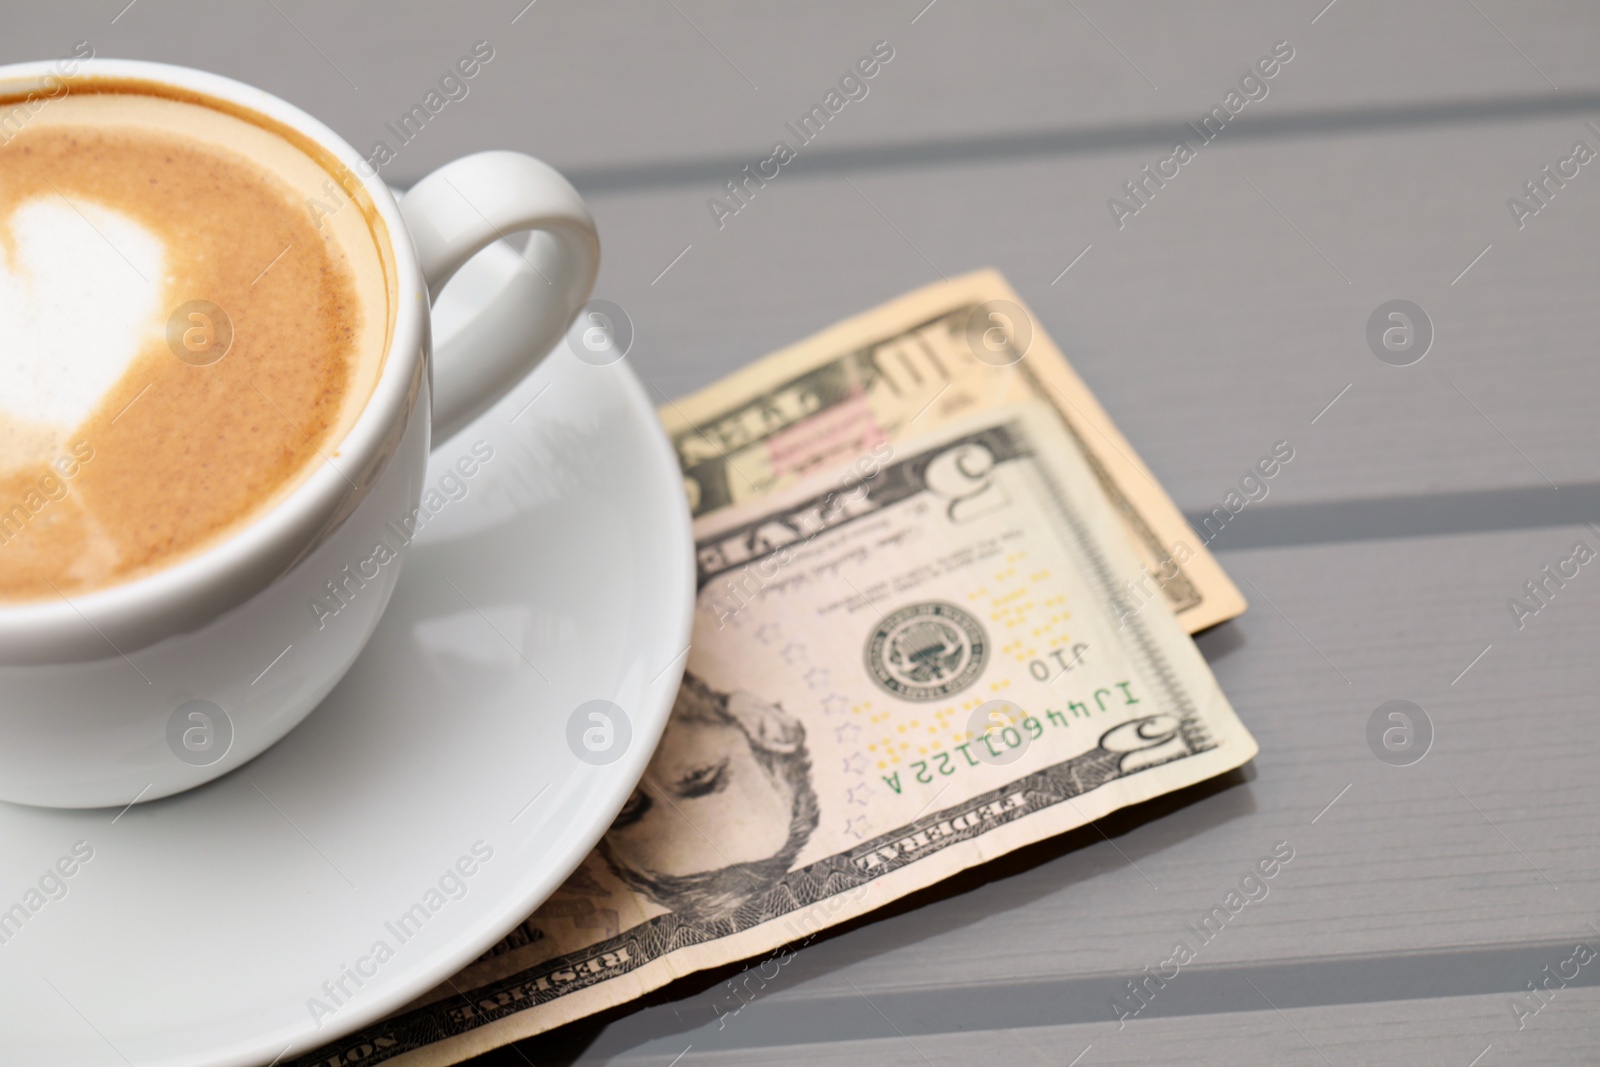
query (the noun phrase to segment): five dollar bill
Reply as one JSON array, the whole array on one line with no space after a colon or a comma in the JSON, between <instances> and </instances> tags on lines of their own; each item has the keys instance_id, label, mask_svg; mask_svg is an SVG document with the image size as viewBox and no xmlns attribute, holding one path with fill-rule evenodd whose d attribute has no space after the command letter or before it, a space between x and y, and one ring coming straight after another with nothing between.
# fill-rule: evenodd
<instances>
[{"instance_id":1,"label":"five dollar bill","mask_svg":"<svg viewBox=\"0 0 1600 1067\"><path fill-rule=\"evenodd\" d=\"M1242 612L1245 601L1001 276L984 271L922 290L820 333L660 412L679 458L695 519L698 586L693 642L672 717L643 780L599 847L555 895L489 953L404 1011L293 1063L386 1062L445 1065L635 999L685 974L778 952L985 860L1243 765L1258 751L1187 634ZM710 998L706 1019L724 1025L744 1001Z\"/></svg>"}]
</instances>

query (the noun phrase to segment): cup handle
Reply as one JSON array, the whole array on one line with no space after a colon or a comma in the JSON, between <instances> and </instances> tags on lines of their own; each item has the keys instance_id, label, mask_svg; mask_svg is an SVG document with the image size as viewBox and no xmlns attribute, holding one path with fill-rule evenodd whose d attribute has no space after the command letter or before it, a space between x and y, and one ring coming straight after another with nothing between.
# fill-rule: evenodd
<instances>
[{"instance_id":1,"label":"cup handle","mask_svg":"<svg viewBox=\"0 0 1600 1067\"><path fill-rule=\"evenodd\" d=\"M410 232L432 302L462 265L493 242L517 232L531 231L522 270L443 347L434 351L432 371L432 439L435 445L448 439L520 382L561 339L592 291L599 264L599 242L593 219L579 194L559 172L535 158L509 151L488 151L457 159L420 180L400 199L400 210Z\"/></svg>"}]
</instances>

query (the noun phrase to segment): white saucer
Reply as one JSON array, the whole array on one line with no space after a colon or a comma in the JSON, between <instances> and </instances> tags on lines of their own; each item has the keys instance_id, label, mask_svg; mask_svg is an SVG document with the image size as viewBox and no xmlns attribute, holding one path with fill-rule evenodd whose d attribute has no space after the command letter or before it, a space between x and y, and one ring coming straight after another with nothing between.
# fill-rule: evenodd
<instances>
[{"instance_id":1,"label":"white saucer","mask_svg":"<svg viewBox=\"0 0 1600 1067\"><path fill-rule=\"evenodd\" d=\"M207 787L123 810L57 811L0 804L0 922L12 904L42 903L0 946L0 1065L245 1065L292 1059L403 1005L475 958L547 897L595 844L639 778L662 729L680 678L692 610L692 543L681 477L648 398L625 362L590 366L563 345L504 402L435 454L427 485L438 488L451 463L484 440L495 452L436 517L409 553L400 587L370 645L329 699L285 739L258 759ZM591 766L569 747L569 720L581 704L595 699L613 701L630 719L631 737L616 762ZM446 294L435 332L445 338L462 312L522 262L502 244L476 260ZM395 924L414 904L439 906L402 929ZM71 877L46 876L62 856ZM381 940L393 954L381 963L371 953ZM344 980L340 1005L324 987ZM347 970L370 971L358 989Z\"/></svg>"}]
</instances>

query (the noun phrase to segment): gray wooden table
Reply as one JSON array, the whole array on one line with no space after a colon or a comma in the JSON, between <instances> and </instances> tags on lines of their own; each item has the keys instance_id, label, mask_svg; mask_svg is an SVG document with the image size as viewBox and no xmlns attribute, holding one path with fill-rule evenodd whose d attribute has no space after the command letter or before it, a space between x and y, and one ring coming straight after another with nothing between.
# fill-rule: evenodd
<instances>
[{"instance_id":1,"label":"gray wooden table","mask_svg":"<svg viewBox=\"0 0 1600 1067\"><path fill-rule=\"evenodd\" d=\"M249 6L109 0L5 15L0 61L64 55L85 39L100 53L193 64L254 82L311 110L366 150L480 40L495 50L482 72L383 169L399 185L456 155L490 146L529 150L568 172L596 210L606 254L597 294L625 307L635 325L634 368L663 399L694 389L791 340L941 275L992 264L1007 273L1186 512L1206 513L1277 440L1292 442L1297 458L1213 544L1253 607L1199 642L1263 751L1245 771L1181 796L1006 858L805 948L760 999L719 1030L726 973L686 981L639 1005L482 1058L478 1063L901 1064L1572 1063L1596 1060L1600 960L1570 965L1576 945L1600 946L1600 730L1600 566L1587 565L1535 602L1523 590L1584 544L1600 550L1599 422L1600 163L1572 163L1575 142L1600 152L1600 13L1590 4L1491 0L972 4L961 0L743 5L695 0L321 5L285 0ZM1296 852L1263 901L1247 910L1136 1020L1119 1030L1107 1003L1229 891L1250 864L1286 840ZM895 56L801 156L721 227L706 203L881 40ZM1227 128L1140 205L1124 192L1282 40L1294 54ZM1414 366L1389 366L1368 346L1368 317L1397 298L1416 303L1433 326L1431 349ZM1372 712L1398 698L1423 708L1433 735L1426 758L1403 768L1381 762L1367 740ZM1527 985L1576 966L1578 974L1535 1000ZM1118 222L1110 198L1140 209Z\"/></svg>"}]
</instances>

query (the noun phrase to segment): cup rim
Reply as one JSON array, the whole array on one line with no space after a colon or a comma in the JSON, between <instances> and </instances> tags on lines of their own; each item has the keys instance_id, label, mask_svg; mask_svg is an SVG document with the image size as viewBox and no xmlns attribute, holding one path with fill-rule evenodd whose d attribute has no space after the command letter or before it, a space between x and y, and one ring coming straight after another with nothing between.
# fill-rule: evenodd
<instances>
[{"instance_id":1,"label":"cup rim","mask_svg":"<svg viewBox=\"0 0 1600 1067\"><path fill-rule=\"evenodd\" d=\"M383 362L364 407L330 453L339 463L320 462L273 507L203 548L146 575L68 598L0 603L0 665L89 661L119 657L172 635L196 629L271 585L331 532L379 479L414 405L426 366L428 298L400 207L378 173L344 138L302 109L266 91L225 76L176 65L141 60L85 58L71 75L60 74L61 60L41 60L0 66L0 94L26 93L55 79L71 82L119 81L186 90L285 126L313 142L359 181L384 227L394 272L392 326Z\"/></svg>"}]
</instances>

